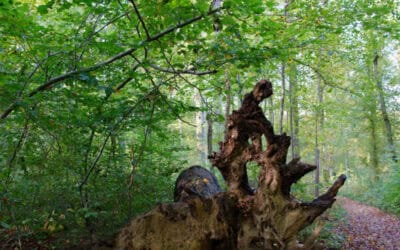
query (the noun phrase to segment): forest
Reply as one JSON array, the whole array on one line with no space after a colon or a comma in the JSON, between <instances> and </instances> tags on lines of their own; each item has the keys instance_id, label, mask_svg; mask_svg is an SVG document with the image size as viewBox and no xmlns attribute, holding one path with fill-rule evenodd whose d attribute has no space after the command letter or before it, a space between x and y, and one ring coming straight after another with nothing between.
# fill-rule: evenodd
<instances>
[{"instance_id":1,"label":"forest","mask_svg":"<svg viewBox=\"0 0 400 250\"><path fill-rule=\"evenodd\" d=\"M400 77L400 0L65 0L0 0L0 249L378 249L400 249Z\"/></svg>"}]
</instances>

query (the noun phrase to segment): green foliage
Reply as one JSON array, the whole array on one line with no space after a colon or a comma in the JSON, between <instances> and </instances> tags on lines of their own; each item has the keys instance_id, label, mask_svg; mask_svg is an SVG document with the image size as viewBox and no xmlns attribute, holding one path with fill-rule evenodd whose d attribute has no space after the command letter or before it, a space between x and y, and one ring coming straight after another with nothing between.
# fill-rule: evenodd
<instances>
[{"instance_id":1,"label":"green foliage","mask_svg":"<svg viewBox=\"0 0 400 250\"><path fill-rule=\"evenodd\" d=\"M385 209L400 215L400 172L398 168L396 168L390 172L386 178L388 179L383 183L383 200L382 204Z\"/></svg>"},{"instance_id":2,"label":"green foliage","mask_svg":"<svg viewBox=\"0 0 400 250\"><path fill-rule=\"evenodd\" d=\"M399 173L398 168L391 168L387 173L382 173L378 179L371 183L371 179L374 179L374 175L371 171L359 170L363 174L356 177L357 183L352 182L351 186L347 187L344 192L345 195L361 202L375 206L380 208L386 211L400 215L399 205L400 197L400 192Z\"/></svg>"},{"instance_id":3,"label":"green foliage","mask_svg":"<svg viewBox=\"0 0 400 250\"><path fill-rule=\"evenodd\" d=\"M346 223L347 215L346 210L339 205L335 204L335 205L324 213L321 218L317 219L317 221L313 223L313 225L301 231L300 236L300 240L304 242L313 232L320 222L323 226L320 232L319 237L316 242L316 245L321 245L325 248L334 249L340 249L346 238L346 235L336 233L335 230L338 226L338 225L342 223Z\"/></svg>"},{"instance_id":4,"label":"green foliage","mask_svg":"<svg viewBox=\"0 0 400 250\"><path fill-rule=\"evenodd\" d=\"M290 132L290 108L298 108L298 134L300 154L306 162L314 162L316 113L324 112L324 122L317 134L321 148L321 191L325 190L338 174L345 172L349 177L347 194L363 198L391 211L398 212L400 196L398 167L390 163L390 149L386 147L385 128L380 112L379 99L372 63L375 53L381 55L380 69L389 117L393 126L395 146L399 147L399 59L394 52L398 50L399 29L398 20L399 7L396 1L327 1L323 4L316 0L292 1L286 8L282 1L223 1L223 9L209 15L210 1L153 0L147 1L134 1L140 14L139 19L130 1L97 1L85 0L63 1L7 1L0 1L0 111L2 115L11 110L0 122L0 224L3 228L32 230L39 238L56 233L76 242L87 234L113 235L131 216L147 211L158 202L171 202L174 181L181 170L193 164L206 164L198 154L204 153L206 122L195 120L199 116L213 120L213 147L217 151L217 142L223 140L225 103L230 93L232 110L240 105L240 97L251 89L252 85L261 78L270 78L275 85L271 103L262 104L277 129L282 97L285 92L283 131ZM313 199L313 175L309 176L293 187L293 193L302 200ZM251 184L256 187L258 168L255 164L248 166ZM282 65L286 65L286 90L279 86L282 79ZM318 102L318 81L323 85L323 103ZM221 26L218 34L212 27L219 20ZM218 71L214 74L195 75L207 71ZM224 88L227 80L231 83L231 90ZM201 93L200 103L195 100L197 92ZM374 150L378 157L376 167L373 158ZM290 97L288 83L295 89ZM133 167L133 185L129 184ZM203 132L195 131L194 124Z\"/></svg>"}]
</instances>

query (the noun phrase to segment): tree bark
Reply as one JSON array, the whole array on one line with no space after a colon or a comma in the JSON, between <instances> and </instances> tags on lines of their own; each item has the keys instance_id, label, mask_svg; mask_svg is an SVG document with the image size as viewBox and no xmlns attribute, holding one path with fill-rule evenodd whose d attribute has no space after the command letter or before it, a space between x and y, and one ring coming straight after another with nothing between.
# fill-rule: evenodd
<instances>
[{"instance_id":1,"label":"tree bark","mask_svg":"<svg viewBox=\"0 0 400 250\"><path fill-rule=\"evenodd\" d=\"M226 95L225 112L225 126L224 124L225 129L225 133L227 132L228 126L228 118L230 113L231 103L231 85L229 77L229 74L227 70L225 72L225 87Z\"/></svg>"},{"instance_id":2,"label":"tree bark","mask_svg":"<svg viewBox=\"0 0 400 250\"><path fill-rule=\"evenodd\" d=\"M205 118L205 112L201 110L196 113L196 129L197 147L198 155L200 164L205 164L206 160L206 156L204 142L205 133L204 124L206 119ZM195 101L196 105L198 108L202 108L202 104L200 92L198 90L195 95Z\"/></svg>"},{"instance_id":3,"label":"tree bark","mask_svg":"<svg viewBox=\"0 0 400 250\"><path fill-rule=\"evenodd\" d=\"M212 116L213 115L209 114L207 116L207 126L208 124L207 133L207 155L210 156L212 154L213 150L212 146L213 136L213 121ZM214 166L211 166L211 170L213 167Z\"/></svg>"},{"instance_id":4,"label":"tree bark","mask_svg":"<svg viewBox=\"0 0 400 250\"><path fill-rule=\"evenodd\" d=\"M282 90L281 105L280 109L279 126L279 132L282 133L283 133L283 121L284 113L285 101L286 89L285 91L286 85L286 68L285 64L282 64L281 68L281 72Z\"/></svg>"},{"instance_id":5,"label":"tree bark","mask_svg":"<svg viewBox=\"0 0 400 250\"><path fill-rule=\"evenodd\" d=\"M290 69L289 91L290 101L289 113L290 121L290 135L292 139L291 148L291 153L292 159L299 157L300 153L299 136L299 116L297 90L297 70L295 66L292 66Z\"/></svg>"},{"instance_id":6,"label":"tree bark","mask_svg":"<svg viewBox=\"0 0 400 250\"><path fill-rule=\"evenodd\" d=\"M318 145L319 144L316 144L315 150L315 160L316 168L314 181L315 187L315 192L314 190L315 197L318 197L319 195L320 176L320 151ZM316 136L316 143L317 143L317 135Z\"/></svg>"},{"instance_id":7,"label":"tree bark","mask_svg":"<svg viewBox=\"0 0 400 250\"><path fill-rule=\"evenodd\" d=\"M395 146L393 139L392 125L391 124L387 110L383 87L382 84L382 79L381 75L379 71L379 58L378 54L376 54L373 61L375 82L378 90L378 94L380 106L380 108L382 115L383 121L385 125L385 128L387 141L389 145L389 149L392 156L392 160L396 163L398 161Z\"/></svg>"},{"instance_id":8,"label":"tree bark","mask_svg":"<svg viewBox=\"0 0 400 250\"><path fill-rule=\"evenodd\" d=\"M370 143L371 141L370 148L370 161L374 171L374 179L376 179L379 173L379 163L378 142L377 134L376 115L376 110L374 109L375 105L371 108L368 118L370 125Z\"/></svg>"},{"instance_id":9,"label":"tree bark","mask_svg":"<svg viewBox=\"0 0 400 250\"><path fill-rule=\"evenodd\" d=\"M227 185L227 191L220 192L215 179L205 170L198 167L193 167L181 174L177 181L175 192L176 202L159 205L149 212L137 218L121 231L116 240L116 249L304 249L297 241L297 234L332 205L339 188L344 184L346 177L342 174L327 192L310 202L301 202L290 194L291 185L317 167L303 162L296 158L287 163L286 159L291 139L286 134L276 135L271 124L266 118L259 105L262 100L272 95L272 83L266 80L260 80L251 92L245 95L241 108L229 115L225 140L220 143L220 152L214 152L210 158L213 165L219 169ZM253 190L248 184L246 164L251 161L256 162L260 167L257 190ZM266 150L261 145L263 135L268 143ZM306 250L310 248L311 243L307 241Z\"/></svg>"},{"instance_id":10,"label":"tree bark","mask_svg":"<svg viewBox=\"0 0 400 250\"><path fill-rule=\"evenodd\" d=\"M316 113L315 136L315 160L316 168L314 181L315 185L315 197L319 197L320 176L320 171L321 173L320 167L321 153L320 149L319 136L320 130L322 129L324 121L324 111L322 106L323 102L323 88L321 84L321 79L319 75L318 78L317 86L318 98L318 104Z\"/></svg>"},{"instance_id":11,"label":"tree bark","mask_svg":"<svg viewBox=\"0 0 400 250\"><path fill-rule=\"evenodd\" d=\"M274 106L273 98L271 96L271 99L270 97L268 101L269 105L269 117L271 124L275 125L273 124L275 124L275 119Z\"/></svg>"}]
</instances>

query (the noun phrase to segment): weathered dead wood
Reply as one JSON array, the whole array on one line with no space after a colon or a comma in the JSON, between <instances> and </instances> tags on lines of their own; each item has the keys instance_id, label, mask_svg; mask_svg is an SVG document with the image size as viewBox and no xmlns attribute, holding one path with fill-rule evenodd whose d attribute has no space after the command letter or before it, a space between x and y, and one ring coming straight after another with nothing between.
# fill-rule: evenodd
<instances>
[{"instance_id":1,"label":"weathered dead wood","mask_svg":"<svg viewBox=\"0 0 400 250\"><path fill-rule=\"evenodd\" d=\"M174 195L174 202L183 201L191 197L199 197L210 198L216 194L222 192L222 191L215 176L210 172L206 169L199 166L192 166L181 173L178 177L175 184Z\"/></svg>"},{"instance_id":2,"label":"weathered dead wood","mask_svg":"<svg viewBox=\"0 0 400 250\"><path fill-rule=\"evenodd\" d=\"M178 178L175 191L175 203L160 205L148 213L134 220L122 231L117 239L117 248L128 249L302 249L297 240L297 234L331 206L340 187L344 184L346 177L342 174L328 191L311 202L301 202L290 195L290 187L309 172L315 169L315 166L301 162L299 157L286 164L286 160L291 138L285 134L275 135L272 125L265 117L259 103L273 94L271 81L262 80L257 83L252 92L246 94L241 108L229 115L228 126L224 141L220 143L220 151L209 156L213 165L219 169L228 187L227 192L220 192L218 184L210 173L197 167L189 169ZM260 167L258 188L254 191L248 183L246 164L251 161L256 162ZM267 143L266 149L262 144L263 135ZM307 240L307 249L312 244Z\"/></svg>"}]
</instances>

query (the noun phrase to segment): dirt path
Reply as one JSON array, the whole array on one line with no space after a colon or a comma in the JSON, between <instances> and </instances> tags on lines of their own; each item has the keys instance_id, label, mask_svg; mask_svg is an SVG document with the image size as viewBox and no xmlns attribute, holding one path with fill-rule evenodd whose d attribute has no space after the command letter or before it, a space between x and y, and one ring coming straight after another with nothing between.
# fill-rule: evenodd
<instances>
[{"instance_id":1,"label":"dirt path","mask_svg":"<svg viewBox=\"0 0 400 250\"><path fill-rule=\"evenodd\" d=\"M368 206L353 200L339 196L338 203L342 205L348 214L348 220L340 224L335 233L341 233L346 235L346 240L342 248L343 249L348 249L389 250L400 250L400 219L392 215L386 213L374 207Z\"/></svg>"}]
</instances>

